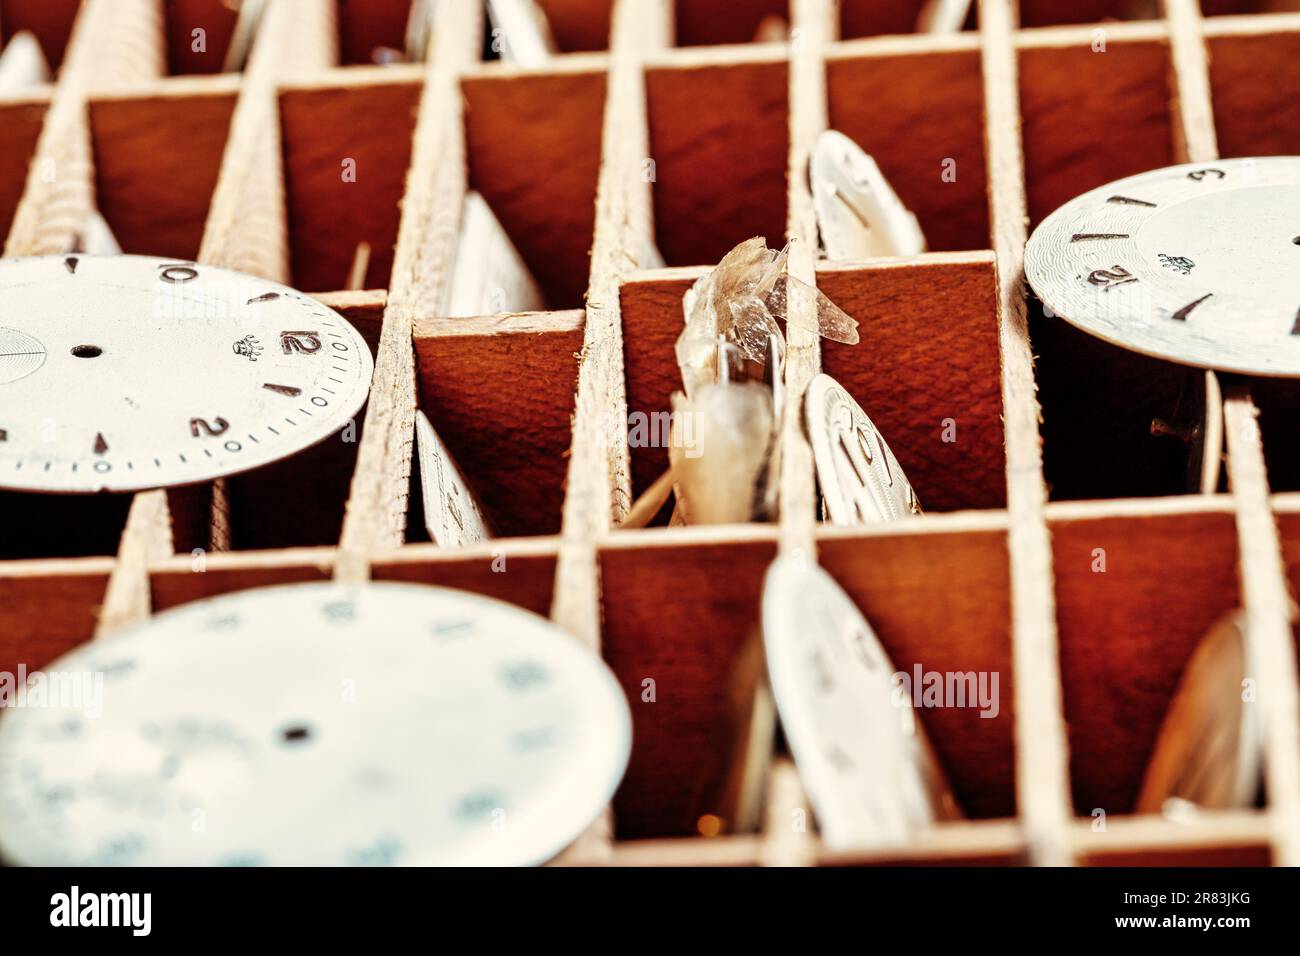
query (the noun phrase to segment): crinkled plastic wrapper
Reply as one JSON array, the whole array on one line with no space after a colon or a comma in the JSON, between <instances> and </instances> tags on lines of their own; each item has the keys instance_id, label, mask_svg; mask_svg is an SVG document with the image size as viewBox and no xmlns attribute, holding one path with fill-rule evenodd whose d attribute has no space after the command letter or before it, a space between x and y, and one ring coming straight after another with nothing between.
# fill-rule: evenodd
<instances>
[{"instance_id":1,"label":"crinkled plastic wrapper","mask_svg":"<svg viewBox=\"0 0 1300 956\"><path fill-rule=\"evenodd\" d=\"M684 491L691 524L742 523L753 518L759 481L765 472L774 435L772 394L765 386L752 382L701 385L694 396L673 393L673 431L670 458L675 480Z\"/></svg>"},{"instance_id":2,"label":"crinkled plastic wrapper","mask_svg":"<svg viewBox=\"0 0 1300 956\"><path fill-rule=\"evenodd\" d=\"M759 365L765 363L769 339L774 335L784 343L780 322L792 323L834 341L850 344L858 343L857 322L817 290L785 273L789 246L779 252L767 248L764 237L755 237L733 248L713 270L698 280L684 298L686 324L676 343L676 355L688 396L704 383L718 381L717 357L719 340L735 346L744 358ZM812 301L815 309L795 308L792 316L790 307L792 300L797 307Z\"/></svg>"}]
</instances>

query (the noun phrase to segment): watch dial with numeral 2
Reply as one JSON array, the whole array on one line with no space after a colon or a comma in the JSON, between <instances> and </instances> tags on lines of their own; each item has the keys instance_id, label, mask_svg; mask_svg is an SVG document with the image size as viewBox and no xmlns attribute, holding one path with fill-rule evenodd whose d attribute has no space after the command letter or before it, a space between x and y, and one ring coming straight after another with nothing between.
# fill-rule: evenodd
<instances>
[{"instance_id":1,"label":"watch dial with numeral 2","mask_svg":"<svg viewBox=\"0 0 1300 956\"><path fill-rule=\"evenodd\" d=\"M373 357L358 331L335 311L287 286L215 267L152 257L64 255L0 260L0 489L47 492L131 491L201 482L259 467L317 444L344 427L365 402L373 370Z\"/></svg>"},{"instance_id":2,"label":"watch dial with numeral 2","mask_svg":"<svg viewBox=\"0 0 1300 956\"><path fill-rule=\"evenodd\" d=\"M1122 179L1079 196L1053 212L1035 230L1025 250L1025 274L1034 291L1050 311L1092 335L1132 351L1193 366L1256 375L1300 377L1300 156L1235 159L1169 167Z\"/></svg>"}]
</instances>

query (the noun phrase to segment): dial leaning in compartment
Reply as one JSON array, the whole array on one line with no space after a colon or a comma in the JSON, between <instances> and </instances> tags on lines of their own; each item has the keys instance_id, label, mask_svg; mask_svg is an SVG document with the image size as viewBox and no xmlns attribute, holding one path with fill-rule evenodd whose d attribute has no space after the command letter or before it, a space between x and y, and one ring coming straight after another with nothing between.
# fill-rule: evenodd
<instances>
[{"instance_id":1,"label":"dial leaning in compartment","mask_svg":"<svg viewBox=\"0 0 1300 956\"><path fill-rule=\"evenodd\" d=\"M1024 272L1035 293L1051 311L1092 335L1133 351L1185 364L1256 375L1300 376L1300 157L1261 157L1168 167L1122 179L1079 196L1056 210L1035 230L1026 248Z\"/></svg>"},{"instance_id":2,"label":"dial leaning in compartment","mask_svg":"<svg viewBox=\"0 0 1300 956\"><path fill-rule=\"evenodd\" d=\"M0 489L46 492L130 491L195 483L246 471L290 456L339 432L360 409L368 393L374 363L362 336L337 312L286 286L216 267L153 257L68 255L0 260Z\"/></svg>"}]
</instances>

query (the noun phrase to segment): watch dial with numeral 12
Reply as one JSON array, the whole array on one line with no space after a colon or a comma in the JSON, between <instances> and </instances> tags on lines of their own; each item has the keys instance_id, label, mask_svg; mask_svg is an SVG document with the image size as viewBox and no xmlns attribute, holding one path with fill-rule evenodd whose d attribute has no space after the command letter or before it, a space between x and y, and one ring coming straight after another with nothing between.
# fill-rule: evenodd
<instances>
[{"instance_id":1,"label":"watch dial with numeral 12","mask_svg":"<svg viewBox=\"0 0 1300 956\"><path fill-rule=\"evenodd\" d=\"M1025 273L1032 288L1048 309L1086 332L1131 351L1190 365L1253 375L1300 376L1300 156L1224 160L1164 168L1122 179L1077 197L1053 212L1032 234L1025 251Z\"/></svg>"},{"instance_id":2,"label":"watch dial with numeral 12","mask_svg":"<svg viewBox=\"0 0 1300 956\"><path fill-rule=\"evenodd\" d=\"M238 592L164 612L131 633L82 646L42 670L39 707L30 686L0 714L0 854L7 862L35 865L514 865L542 863L557 854L587 828L611 798L630 757L631 718L623 688L598 655L546 619L512 605L463 591L414 584L375 583L359 586L314 582Z\"/></svg>"},{"instance_id":3,"label":"watch dial with numeral 12","mask_svg":"<svg viewBox=\"0 0 1300 956\"><path fill-rule=\"evenodd\" d=\"M65 255L0 260L0 489L47 492L129 491L201 482L263 466L312 446L342 429L366 401L374 361L362 336L339 313L284 285L211 266L150 257Z\"/></svg>"}]
</instances>

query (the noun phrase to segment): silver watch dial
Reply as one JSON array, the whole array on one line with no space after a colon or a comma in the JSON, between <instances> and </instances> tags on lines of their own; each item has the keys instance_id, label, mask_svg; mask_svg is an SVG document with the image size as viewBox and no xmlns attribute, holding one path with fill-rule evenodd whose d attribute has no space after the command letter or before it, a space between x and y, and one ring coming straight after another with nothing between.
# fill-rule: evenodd
<instances>
[{"instance_id":1,"label":"silver watch dial","mask_svg":"<svg viewBox=\"0 0 1300 956\"><path fill-rule=\"evenodd\" d=\"M905 474L883 437L860 406L836 380L820 373L808 385L805 395L805 422L814 455L817 478L829 520L836 525L850 526L891 521L921 512L921 506Z\"/></svg>"},{"instance_id":2,"label":"silver watch dial","mask_svg":"<svg viewBox=\"0 0 1300 956\"><path fill-rule=\"evenodd\" d=\"M591 824L614 793L630 754L630 713L623 690L599 657L545 619L506 603L443 588L391 583L353 587L319 582L244 591L166 611L132 633L83 646L54 663L0 716L0 853L7 862L34 865L508 865L541 863L558 853ZM38 683L46 690L39 707L30 696Z\"/></svg>"},{"instance_id":3,"label":"silver watch dial","mask_svg":"<svg viewBox=\"0 0 1300 956\"><path fill-rule=\"evenodd\" d=\"M1034 291L1050 311L1091 334L1132 351L1190 365L1255 375L1300 376L1300 157L1262 157L1173 166L1122 179L1079 196L1056 210L1035 230L1026 247L1025 272Z\"/></svg>"},{"instance_id":4,"label":"silver watch dial","mask_svg":"<svg viewBox=\"0 0 1300 956\"><path fill-rule=\"evenodd\" d=\"M210 266L149 257L68 255L0 260L0 489L46 492L120 492L201 482L263 466L312 446L343 428L366 402L374 361L361 335L339 313L284 285Z\"/></svg>"}]
</instances>

